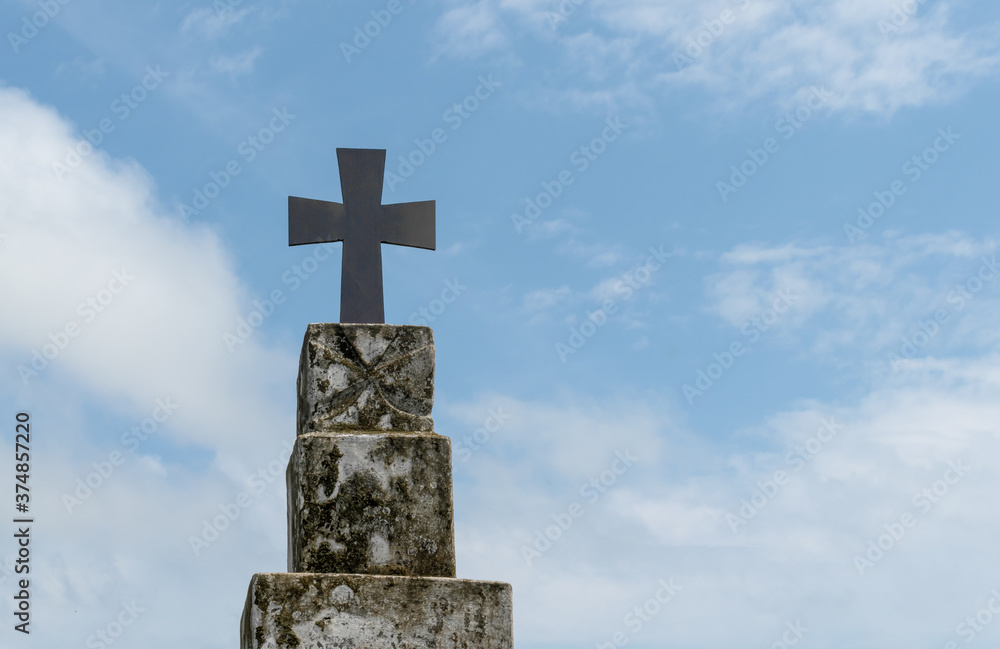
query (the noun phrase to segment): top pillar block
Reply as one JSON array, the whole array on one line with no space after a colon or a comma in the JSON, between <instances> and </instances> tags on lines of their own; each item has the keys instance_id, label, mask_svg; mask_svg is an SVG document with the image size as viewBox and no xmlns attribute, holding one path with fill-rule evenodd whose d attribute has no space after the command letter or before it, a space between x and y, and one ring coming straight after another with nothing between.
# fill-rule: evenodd
<instances>
[{"instance_id":1,"label":"top pillar block","mask_svg":"<svg viewBox=\"0 0 1000 649\"><path fill-rule=\"evenodd\" d=\"M402 325L325 323L308 325L301 353L297 386L297 435L326 432L433 432L432 416L435 356L432 330L428 327Z\"/></svg>"}]
</instances>

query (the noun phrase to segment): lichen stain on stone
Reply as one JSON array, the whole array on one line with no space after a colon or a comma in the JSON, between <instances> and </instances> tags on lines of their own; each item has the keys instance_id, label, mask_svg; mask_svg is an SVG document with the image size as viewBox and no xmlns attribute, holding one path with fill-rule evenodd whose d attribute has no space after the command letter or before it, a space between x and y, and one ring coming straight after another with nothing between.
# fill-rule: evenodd
<instances>
[{"instance_id":1,"label":"lichen stain on stone","mask_svg":"<svg viewBox=\"0 0 1000 649\"><path fill-rule=\"evenodd\" d=\"M370 459L374 461L381 461L387 468L393 464L398 460L403 460L408 459L412 444L406 443L410 440L404 440L397 437L388 437L373 445L368 454Z\"/></svg>"},{"instance_id":2,"label":"lichen stain on stone","mask_svg":"<svg viewBox=\"0 0 1000 649\"><path fill-rule=\"evenodd\" d=\"M290 470L291 493L300 501L291 516L293 542L291 570L298 572L339 573L455 577L453 511L451 500L449 439L435 435L395 434L382 439L353 434L311 436L300 439L295 464Z\"/></svg>"},{"instance_id":3,"label":"lichen stain on stone","mask_svg":"<svg viewBox=\"0 0 1000 649\"><path fill-rule=\"evenodd\" d=\"M271 577L264 575L258 577L256 597L258 602L268 602L273 604L268 607L268 618L273 620L273 630L267 629L265 624L258 624L255 635L258 647L264 647L268 636L273 637L277 643L278 649L294 649L300 645L299 639L292 629L294 611L299 609L295 604L302 597L301 587L297 588L294 582L285 582L282 589ZM277 603L283 602L284 606Z\"/></svg>"},{"instance_id":4,"label":"lichen stain on stone","mask_svg":"<svg viewBox=\"0 0 1000 649\"><path fill-rule=\"evenodd\" d=\"M432 432L434 352L432 331L423 327L372 325L312 324L307 330L299 370L299 399L298 434L323 430L394 430L410 432Z\"/></svg>"},{"instance_id":5,"label":"lichen stain on stone","mask_svg":"<svg viewBox=\"0 0 1000 649\"><path fill-rule=\"evenodd\" d=\"M386 500L386 495L377 476L368 471L357 471L341 484L336 498L327 503L314 505L320 510L306 518L303 536L307 538L317 536L329 538L344 547L343 551L334 552L328 543L324 543L314 552L304 551L304 570L308 572L343 573L365 572L374 567L369 565L368 551L372 536L377 533L391 539L392 531L390 523L380 516L372 516L373 512L381 512Z\"/></svg>"},{"instance_id":6,"label":"lichen stain on stone","mask_svg":"<svg viewBox=\"0 0 1000 649\"><path fill-rule=\"evenodd\" d=\"M336 495L337 486L340 476L339 462L343 458L343 454L340 450L338 445L335 443L331 445L329 453L322 461L320 467L321 470L318 482L323 489L324 493L327 498L332 498Z\"/></svg>"},{"instance_id":7,"label":"lichen stain on stone","mask_svg":"<svg viewBox=\"0 0 1000 649\"><path fill-rule=\"evenodd\" d=\"M343 649L403 648L438 649L511 649L511 594L509 585L487 582L359 575L263 574L255 576L254 583L267 580L269 588L256 590L257 596L270 598L247 603L252 607L259 605L267 610L263 618L255 623L255 630L264 628L257 648L304 649L335 647ZM287 610L298 613L289 617Z\"/></svg>"},{"instance_id":8,"label":"lichen stain on stone","mask_svg":"<svg viewBox=\"0 0 1000 649\"><path fill-rule=\"evenodd\" d=\"M340 585L334 589L331 595L331 600L333 603L343 605L352 602L355 598L354 592L348 585Z\"/></svg>"},{"instance_id":9,"label":"lichen stain on stone","mask_svg":"<svg viewBox=\"0 0 1000 649\"><path fill-rule=\"evenodd\" d=\"M310 572L327 573L335 573L338 566L338 555L332 551L329 542L323 542L312 554L310 558L307 562L307 567Z\"/></svg>"},{"instance_id":10,"label":"lichen stain on stone","mask_svg":"<svg viewBox=\"0 0 1000 649\"><path fill-rule=\"evenodd\" d=\"M403 476L396 476L390 479L390 490L396 499L403 502L413 502L410 490L409 480ZM416 515L411 511L408 516L412 518Z\"/></svg>"}]
</instances>

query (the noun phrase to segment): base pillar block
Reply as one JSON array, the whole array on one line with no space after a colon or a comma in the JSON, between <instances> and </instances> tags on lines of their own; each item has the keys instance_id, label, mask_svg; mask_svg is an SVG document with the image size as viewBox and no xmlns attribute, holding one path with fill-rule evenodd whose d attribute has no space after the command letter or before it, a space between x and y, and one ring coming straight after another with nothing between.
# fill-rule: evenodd
<instances>
[{"instance_id":1,"label":"base pillar block","mask_svg":"<svg viewBox=\"0 0 1000 649\"><path fill-rule=\"evenodd\" d=\"M446 578L304 573L258 573L252 578L241 623L241 649L512 649L512 588L506 583Z\"/></svg>"}]
</instances>

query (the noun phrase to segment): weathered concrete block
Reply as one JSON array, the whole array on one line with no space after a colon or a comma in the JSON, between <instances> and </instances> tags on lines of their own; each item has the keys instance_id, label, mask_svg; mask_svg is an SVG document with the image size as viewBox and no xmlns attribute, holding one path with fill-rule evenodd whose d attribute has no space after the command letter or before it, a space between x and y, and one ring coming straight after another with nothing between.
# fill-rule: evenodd
<instances>
[{"instance_id":1,"label":"weathered concrete block","mask_svg":"<svg viewBox=\"0 0 1000 649\"><path fill-rule=\"evenodd\" d=\"M356 575L260 573L252 578L241 622L241 649L510 649L512 645L512 589L504 583L452 579Z\"/></svg>"},{"instance_id":2,"label":"weathered concrete block","mask_svg":"<svg viewBox=\"0 0 1000 649\"><path fill-rule=\"evenodd\" d=\"M288 572L339 573L455 577L455 560L450 439L433 433L310 433L297 438L286 473L288 506Z\"/></svg>"},{"instance_id":3,"label":"weathered concrete block","mask_svg":"<svg viewBox=\"0 0 1000 649\"><path fill-rule=\"evenodd\" d=\"M338 430L403 431L432 431L434 352L433 336L430 327L330 323L309 325L305 335L299 366L297 434Z\"/></svg>"}]
</instances>

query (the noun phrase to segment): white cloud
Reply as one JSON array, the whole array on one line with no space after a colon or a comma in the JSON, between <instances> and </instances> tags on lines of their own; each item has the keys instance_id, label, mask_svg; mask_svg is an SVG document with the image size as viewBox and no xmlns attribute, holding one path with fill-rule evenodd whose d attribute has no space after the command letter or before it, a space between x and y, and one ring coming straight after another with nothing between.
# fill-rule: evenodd
<instances>
[{"instance_id":1,"label":"white cloud","mask_svg":"<svg viewBox=\"0 0 1000 649\"><path fill-rule=\"evenodd\" d=\"M226 35L231 28L240 22L253 11L253 7L245 7L238 10L224 2L217 2L211 7L204 7L191 11L183 20L181 26L181 32L197 32L207 39L215 39Z\"/></svg>"},{"instance_id":2,"label":"white cloud","mask_svg":"<svg viewBox=\"0 0 1000 649\"><path fill-rule=\"evenodd\" d=\"M777 329L788 335L813 337L805 342L810 353L840 361L850 358L862 363L885 364L888 352L899 351L905 337L909 337L940 310L944 310L947 321L920 351L921 356L936 353L958 353L959 349L984 345L995 339L990 325L998 303L992 291L981 290L994 282L989 266L982 259L995 259L996 243L991 240L978 241L956 231L948 233L885 237L881 244L868 243L838 248L822 245L788 244L776 247L749 244L738 247L722 256L723 269L706 280L710 298L709 309L737 328L766 309L781 290L798 297L796 304L777 324ZM966 297L956 288L969 282L977 289ZM975 277L982 271L985 278L979 286Z\"/></svg>"},{"instance_id":3,"label":"white cloud","mask_svg":"<svg viewBox=\"0 0 1000 649\"><path fill-rule=\"evenodd\" d=\"M522 309L536 317L543 314L540 312L545 312L562 305L571 299L573 295L572 290L566 286L553 289L540 289L529 292L523 299Z\"/></svg>"},{"instance_id":4,"label":"white cloud","mask_svg":"<svg viewBox=\"0 0 1000 649\"><path fill-rule=\"evenodd\" d=\"M71 125L18 89L0 88L0 148L17 153L0 160L0 230L6 235L0 250L0 298L9 317L0 318L0 352L8 366L3 391L32 409L38 426L48 431L36 440L33 480L46 487L36 495L35 513L47 522L35 564L37 609L79 611L59 624L38 623L39 646L84 646L89 634L113 620L119 602L136 598L147 611L129 634L131 644L177 643L222 646L234 638L239 607L251 572L275 566L265 557L283 555L284 532L261 522L283 518L280 483L259 496L234 526L244 531L225 535L202 557L194 557L187 539L246 487L245 477L283 452L282 443L293 436L292 404L273 400L273 382L292 383L295 359L260 347L252 338L231 355L221 337L235 328L249 298L221 241L209 227L183 224L158 203L151 179L139 165L93 152L60 181L52 167L77 145ZM176 402L177 410L135 454L127 451L119 437L130 425L108 421L140 422L152 414L157 399ZM75 494L79 480L100 469L112 451L124 452L124 462L69 514L62 494ZM17 366L31 367L34 351L52 356L47 366L22 382ZM191 583L205 587L196 611L190 610ZM12 438L4 437L0 450L11 455ZM178 458L201 457L196 470ZM204 579L208 565L217 577Z\"/></svg>"},{"instance_id":5,"label":"white cloud","mask_svg":"<svg viewBox=\"0 0 1000 649\"><path fill-rule=\"evenodd\" d=\"M214 56L210 61L210 67L213 71L233 76L237 76L249 74L253 72L255 62L259 56L263 53L263 49L259 45L231 56Z\"/></svg>"},{"instance_id":6,"label":"white cloud","mask_svg":"<svg viewBox=\"0 0 1000 649\"><path fill-rule=\"evenodd\" d=\"M860 1L854 0L779 2L775 0L703 1L695 0L588 0L582 3L562 3L576 8L558 21L550 20L561 4L528 0L479 0L455 6L440 22L441 26L465 25L459 32L474 34L488 24L489 38L475 48L463 40L443 44L447 52L467 58L519 42L514 34L559 47L563 74L576 72L572 86L539 89L532 101L588 107L596 101L610 106L622 102L645 107L649 97L660 97L688 84L707 88L718 98L718 106L736 110L762 97L785 108L797 105L811 86L822 86L833 92L830 109L890 115L903 108L949 101L981 77L995 74L998 68L997 48L990 34L977 31L978 26L956 26L950 19L950 2L922 5L914 15L894 14L895 0Z\"/></svg>"},{"instance_id":7,"label":"white cloud","mask_svg":"<svg viewBox=\"0 0 1000 649\"><path fill-rule=\"evenodd\" d=\"M530 316L528 324L560 322L567 325L576 325L592 316L602 320L600 324L615 323L615 327L627 330L647 327L650 323L646 305L661 298L656 288L664 265L644 251L639 254L629 254L617 244L589 243L570 237L558 245L557 252L585 261L586 268L599 270L602 276L594 282L589 289L577 290L569 286L541 288L528 291L522 299L521 310ZM640 336L632 342L639 349L648 345L648 340ZM604 306L609 300L612 304L608 313L603 313ZM675 250L667 255L681 254Z\"/></svg>"},{"instance_id":8,"label":"white cloud","mask_svg":"<svg viewBox=\"0 0 1000 649\"><path fill-rule=\"evenodd\" d=\"M586 260L586 266L592 268L599 268L612 267L620 264L623 260L623 252L620 245L600 242L592 243L585 242L575 238L569 238L557 247L557 252L577 258Z\"/></svg>"},{"instance_id":9,"label":"white cloud","mask_svg":"<svg viewBox=\"0 0 1000 649\"><path fill-rule=\"evenodd\" d=\"M16 364L29 366L32 359L24 350L39 350L72 322L81 330L43 373L71 376L103 397L127 396L142 413L152 408L155 399L173 394L182 405L176 419L188 442L216 444L241 436L233 427L257 429L256 416L237 404L263 383L250 372L241 379L237 367L247 370L272 360L254 344L231 356L221 336L234 328L243 308L237 297L244 293L227 254L215 234L207 227L182 225L157 204L149 177L136 163L111 161L101 152L84 157L81 165L58 180L52 164L64 162L69 148L76 145L69 126L50 110L38 106L19 90L3 89L0 101L5 123L0 133L0 144L20 155L0 162L0 179L6 199L0 209L0 223L8 236L0 262L0 274L13 279L0 285L0 298L21 316L0 322L0 346L22 354Z\"/></svg>"},{"instance_id":10,"label":"white cloud","mask_svg":"<svg viewBox=\"0 0 1000 649\"><path fill-rule=\"evenodd\" d=\"M513 581L517 632L530 641L596 646L622 630L634 646L720 647L740 643L766 647L779 638L787 622L801 621L813 647L878 646L947 642L965 617L976 612L1000 580L994 539L1000 528L989 514L1000 479L990 468L1000 460L998 356L991 354L982 360L952 363L935 371L881 384L854 404L796 403L769 417L753 432L754 441L714 440L709 431L686 431L669 410L653 410L644 402L610 398L588 403L567 400L554 404L520 402L492 395L450 410L471 428L480 426L486 409L502 405L514 416L465 462L456 462L459 558L465 575ZM636 634L622 618L654 595L659 579L672 579L682 588L676 598ZM640 458L598 501L588 504L580 487L603 472L622 448ZM522 554L577 501L585 511L528 565ZM854 557L864 555L908 512L916 522L860 575ZM951 463L969 468L943 495L942 483ZM759 504L733 532L728 521L751 499ZM778 470L788 475L776 489L769 485ZM924 488L938 489L937 503L920 494ZM460 506L462 498L480 505L474 510Z\"/></svg>"},{"instance_id":11,"label":"white cloud","mask_svg":"<svg viewBox=\"0 0 1000 649\"><path fill-rule=\"evenodd\" d=\"M498 15L495 5L489 0L476 0L471 2L459 2L442 14L436 25L437 40L440 50L461 58L470 58L494 51L505 45L507 40L498 21Z\"/></svg>"},{"instance_id":12,"label":"white cloud","mask_svg":"<svg viewBox=\"0 0 1000 649\"><path fill-rule=\"evenodd\" d=\"M991 468L1000 462L1000 339L969 332L994 330L1000 305L985 289L960 310L952 303L953 320L937 339L963 339L973 354L942 345L913 359L908 372L895 373L869 361L854 368L859 397L833 402L806 400L789 403L736 435L690 429L671 407L652 408L650 398L560 399L547 404L492 395L445 410L472 431L498 405L514 415L464 462L456 462L457 492L477 508L457 507L460 563L470 576L512 580L516 596L516 629L529 641L597 646L623 631L632 646L669 647L771 646L790 622L808 628L808 645L821 648L964 644L955 628L983 607L1000 581L995 540L1000 528L991 514L1000 479ZM870 359L957 284L975 275L994 255L995 243L952 233L888 238L883 246L743 245L720 257L721 271L709 284L720 315L737 320L786 277L801 278L818 296L809 324L821 341L841 334L848 342L834 348L837 357ZM555 528L572 502L586 503L581 489L623 447L641 459L564 531ZM623 617L655 594L658 580L671 578L682 588L674 600L635 634ZM528 565L523 555L548 528L556 539ZM979 641L995 640L1000 629L988 629ZM805 360L825 362L825 357L803 354ZM872 541L891 549L871 552Z\"/></svg>"}]
</instances>

